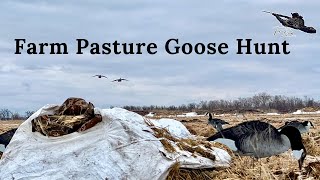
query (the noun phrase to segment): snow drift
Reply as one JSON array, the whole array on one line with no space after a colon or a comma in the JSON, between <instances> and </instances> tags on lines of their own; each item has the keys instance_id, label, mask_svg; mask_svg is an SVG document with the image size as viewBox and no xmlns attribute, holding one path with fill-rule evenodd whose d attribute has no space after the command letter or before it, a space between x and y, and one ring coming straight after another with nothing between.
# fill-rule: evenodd
<instances>
[{"instance_id":1,"label":"snow drift","mask_svg":"<svg viewBox=\"0 0 320 180\"><path fill-rule=\"evenodd\" d=\"M106 179L110 180L115 179L165 179L171 166L179 161L181 167L200 169L201 168L224 167L228 166L231 158L227 152L217 148L213 148L212 152L216 157L215 161L183 150L172 153L167 152L161 142L153 134L152 130L143 117L135 113L120 108L106 109L95 109L95 113L102 114L102 122L87 130L80 133L76 132L59 137L46 137L37 132L31 132L31 120L39 116L52 113L59 106L47 105L37 111L20 126L16 132L4 153L0 162L0 180L13 179L93 179ZM189 133L186 129L182 129L184 135Z\"/></svg>"},{"instance_id":2,"label":"snow drift","mask_svg":"<svg viewBox=\"0 0 320 180\"><path fill-rule=\"evenodd\" d=\"M167 129L174 137L181 138L190 138L191 136L191 134L184 125L180 122L176 120L172 119L162 118L163 119L155 120L151 120L151 121L156 127L163 128Z\"/></svg>"}]
</instances>

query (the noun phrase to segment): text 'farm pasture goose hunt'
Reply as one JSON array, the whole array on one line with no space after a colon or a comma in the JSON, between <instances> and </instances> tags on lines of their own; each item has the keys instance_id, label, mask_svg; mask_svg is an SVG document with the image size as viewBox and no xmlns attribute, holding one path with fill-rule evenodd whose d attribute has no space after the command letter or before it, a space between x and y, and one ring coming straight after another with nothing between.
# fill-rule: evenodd
<instances>
[{"instance_id":1,"label":"text 'farm pasture goose hunt'","mask_svg":"<svg viewBox=\"0 0 320 180\"><path fill-rule=\"evenodd\" d=\"M279 132L275 127L270 124L260 121L247 121L249 122L244 122L232 127L223 130L215 134L207 139L209 141L219 142L227 146L234 151L240 155L247 156L252 156L256 158L262 158L280 154L285 152L291 148L293 152L293 156L298 160L299 168L302 169L303 162L306 156L306 150L302 142L302 139L299 130L293 127L289 126L285 127Z\"/></svg>"}]
</instances>

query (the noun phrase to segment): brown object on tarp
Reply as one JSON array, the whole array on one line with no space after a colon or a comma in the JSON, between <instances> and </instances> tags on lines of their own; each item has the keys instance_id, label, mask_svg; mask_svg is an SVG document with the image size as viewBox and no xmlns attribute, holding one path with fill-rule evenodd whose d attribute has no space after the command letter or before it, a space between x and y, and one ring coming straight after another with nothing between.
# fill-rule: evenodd
<instances>
[{"instance_id":1,"label":"brown object on tarp","mask_svg":"<svg viewBox=\"0 0 320 180\"><path fill-rule=\"evenodd\" d=\"M56 137L61 136L72 133L77 131L80 132L90 128L102 121L102 116L99 114L94 114L94 106L91 102L87 103L84 99L80 98L72 98L67 99L57 110L53 115L46 115L40 116L32 120L32 131L34 132L36 131L46 136L51 136Z\"/></svg>"}]
</instances>

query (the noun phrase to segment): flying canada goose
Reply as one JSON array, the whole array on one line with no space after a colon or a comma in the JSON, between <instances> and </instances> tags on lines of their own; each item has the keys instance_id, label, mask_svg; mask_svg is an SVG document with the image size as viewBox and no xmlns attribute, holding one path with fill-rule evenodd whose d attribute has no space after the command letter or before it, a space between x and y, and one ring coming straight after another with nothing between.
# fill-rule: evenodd
<instances>
[{"instance_id":1,"label":"flying canada goose","mask_svg":"<svg viewBox=\"0 0 320 180\"><path fill-rule=\"evenodd\" d=\"M316 33L316 29L313 27L311 27L305 26L303 16L302 16L297 13L291 13L292 17L287 16L279 14L266 11L263 11L263 12L272 14L272 15L276 17L277 19L283 26L295 29L308 33Z\"/></svg>"},{"instance_id":2,"label":"flying canada goose","mask_svg":"<svg viewBox=\"0 0 320 180\"><path fill-rule=\"evenodd\" d=\"M111 82L113 82L117 81L118 82L125 81L129 81L127 79L119 78L120 79L116 79Z\"/></svg>"},{"instance_id":3,"label":"flying canada goose","mask_svg":"<svg viewBox=\"0 0 320 180\"><path fill-rule=\"evenodd\" d=\"M257 121L249 121L241 123L233 127L228 128L221 131L215 134L207 139L209 141L219 142L226 145L232 150L243 156L252 156L256 158L260 158L269 157L275 155L280 154L286 151L290 148L292 149L293 155L298 161L300 170L302 168L303 162L306 156L306 150L302 142L301 134L300 134L299 130L294 127L290 126L284 127L280 132L273 126L265 122L260 121L256 120Z\"/></svg>"},{"instance_id":4,"label":"flying canada goose","mask_svg":"<svg viewBox=\"0 0 320 180\"><path fill-rule=\"evenodd\" d=\"M286 122L284 126L283 126L278 129L279 131L285 127L287 126L291 126L297 128L300 132L301 134L305 133L309 131L310 127L313 127L314 129L314 126L311 121L308 121L300 122L296 120L288 122Z\"/></svg>"},{"instance_id":5,"label":"flying canada goose","mask_svg":"<svg viewBox=\"0 0 320 180\"><path fill-rule=\"evenodd\" d=\"M223 120L216 118L212 118L212 114L207 112L205 115L208 115L209 114L208 124L210 124L216 129L218 130L216 131L220 131L224 128L221 126L228 124L229 124L229 123Z\"/></svg>"},{"instance_id":6,"label":"flying canada goose","mask_svg":"<svg viewBox=\"0 0 320 180\"><path fill-rule=\"evenodd\" d=\"M107 78L106 76L102 75L95 75L91 77L95 77L102 78L102 77Z\"/></svg>"}]
</instances>

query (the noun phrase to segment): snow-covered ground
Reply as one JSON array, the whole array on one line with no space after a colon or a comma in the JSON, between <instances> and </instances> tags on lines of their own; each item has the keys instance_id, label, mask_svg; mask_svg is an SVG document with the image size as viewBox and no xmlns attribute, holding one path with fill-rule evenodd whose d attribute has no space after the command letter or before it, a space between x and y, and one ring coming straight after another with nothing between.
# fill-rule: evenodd
<instances>
[{"instance_id":1,"label":"snow-covered ground","mask_svg":"<svg viewBox=\"0 0 320 180\"><path fill-rule=\"evenodd\" d=\"M291 113L296 115L307 114L320 114L320 111L310 112L305 112L301 110L296 110L298 111Z\"/></svg>"},{"instance_id":2,"label":"snow-covered ground","mask_svg":"<svg viewBox=\"0 0 320 180\"><path fill-rule=\"evenodd\" d=\"M266 113L266 115L274 116L275 115L281 115L278 113Z\"/></svg>"}]
</instances>

